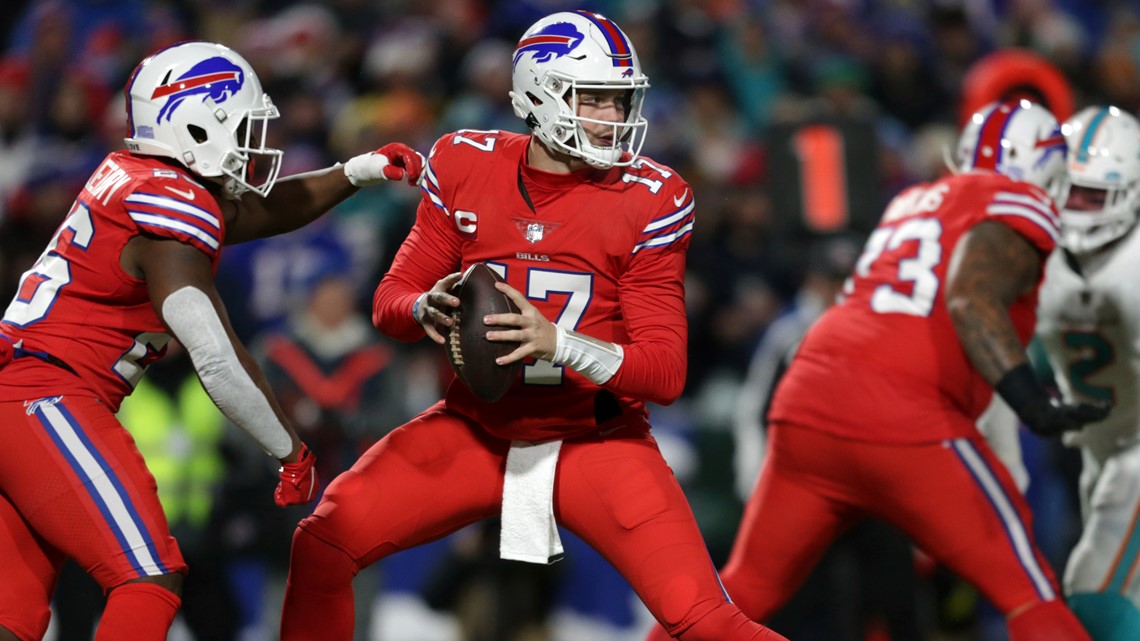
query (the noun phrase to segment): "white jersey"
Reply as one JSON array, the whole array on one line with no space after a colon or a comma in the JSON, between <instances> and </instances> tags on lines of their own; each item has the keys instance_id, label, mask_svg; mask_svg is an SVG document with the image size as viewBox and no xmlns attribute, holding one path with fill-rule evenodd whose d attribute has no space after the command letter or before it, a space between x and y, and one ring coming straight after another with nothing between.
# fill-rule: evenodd
<instances>
[{"instance_id":1,"label":"white jersey","mask_svg":"<svg viewBox=\"0 0 1140 641\"><path fill-rule=\"evenodd\" d=\"M1048 258L1044 285L1040 290L1037 333L1043 342L1058 383L1066 399L1072 401L1106 401L1114 404L1111 413L1103 422L1089 425L1065 441L1086 447L1095 459L1102 462L1110 455L1137 441L1140 430L1140 289L1136 283L1136 275L1140 273L1140 233L1132 232L1108 251L1080 259L1079 273L1069 262L1077 259L1058 249Z\"/></svg>"}]
</instances>

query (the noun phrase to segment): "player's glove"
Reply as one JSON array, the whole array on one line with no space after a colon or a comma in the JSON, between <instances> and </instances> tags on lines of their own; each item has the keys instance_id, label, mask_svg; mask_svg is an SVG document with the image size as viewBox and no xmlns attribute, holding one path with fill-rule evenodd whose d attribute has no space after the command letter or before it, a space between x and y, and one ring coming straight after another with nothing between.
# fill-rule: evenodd
<instances>
[{"instance_id":1,"label":"player's glove","mask_svg":"<svg viewBox=\"0 0 1140 641\"><path fill-rule=\"evenodd\" d=\"M1037 381L1028 364L1022 364L1008 371L995 386L995 390L1015 411L1022 422L1034 433L1041 436L1057 436L1070 431L1080 430L1086 424L1101 421L1107 417L1111 409L1109 405L1085 403L1065 404L1051 397L1048 393Z\"/></svg>"},{"instance_id":2,"label":"player's glove","mask_svg":"<svg viewBox=\"0 0 1140 641\"><path fill-rule=\"evenodd\" d=\"M409 184L416 185L422 182L425 159L421 154L402 143L390 143L377 150L353 157L343 165L345 175L354 186L360 187L374 185L386 180L400 180L406 178Z\"/></svg>"},{"instance_id":3,"label":"player's glove","mask_svg":"<svg viewBox=\"0 0 1140 641\"><path fill-rule=\"evenodd\" d=\"M279 476L280 480L274 492L274 498L276 505L283 507L308 503L314 498L319 487L316 472L314 468L315 457L306 445L302 445L301 451L295 463L283 463L279 470Z\"/></svg>"}]
</instances>

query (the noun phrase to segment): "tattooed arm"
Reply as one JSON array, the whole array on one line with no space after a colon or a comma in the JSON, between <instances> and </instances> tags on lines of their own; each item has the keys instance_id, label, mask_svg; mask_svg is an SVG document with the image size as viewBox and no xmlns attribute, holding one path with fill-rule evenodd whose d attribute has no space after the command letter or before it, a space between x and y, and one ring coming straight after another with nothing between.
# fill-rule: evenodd
<instances>
[{"instance_id":1,"label":"tattooed arm","mask_svg":"<svg viewBox=\"0 0 1140 641\"><path fill-rule=\"evenodd\" d=\"M1024 349L1008 314L1008 309L1016 299L1036 286L1043 256L1028 240L1004 224L990 221L980 223L967 232L957 244L952 255L944 294L948 310L962 345L972 364L1033 432L1045 436L1057 435L1104 419L1109 413L1109 406L1084 403L1067 404L1055 401L1033 375Z\"/></svg>"},{"instance_id":2,"label":"tattooed arm","mask_svg":"<svg viewBox=\"0 0 1140 641\"><path fill-rule=\"evenodd\" d=\"M962 345L970 361L988 383L993 385L1012 368L1027 362L1027 356L1008 314L1009 308L1018 297L1031 291L1037 285L1043 256L1027 239L1002 223L987 221L976 225L959 240L952 255L944 292L947 308Z\"/></svg>"}]
</instances>

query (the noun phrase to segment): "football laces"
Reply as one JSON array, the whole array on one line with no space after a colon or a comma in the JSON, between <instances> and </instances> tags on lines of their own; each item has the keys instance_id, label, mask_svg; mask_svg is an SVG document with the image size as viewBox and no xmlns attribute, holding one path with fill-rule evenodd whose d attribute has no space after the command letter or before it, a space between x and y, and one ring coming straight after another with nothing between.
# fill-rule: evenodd
<instances>
[{"instance_id":1,"label":"football laces","mask_svg":"<svg viewBox=\"0 0 1140 641\"><path fill-rule=\"evenodd\" d=\"M453 321L453 325L449 328L448 339L448 347L451 359L455 366L461 366L464 364L461 350L460 339L460 331L461 311L457 308L449 315Z\"/></svg>"}]
</instances>

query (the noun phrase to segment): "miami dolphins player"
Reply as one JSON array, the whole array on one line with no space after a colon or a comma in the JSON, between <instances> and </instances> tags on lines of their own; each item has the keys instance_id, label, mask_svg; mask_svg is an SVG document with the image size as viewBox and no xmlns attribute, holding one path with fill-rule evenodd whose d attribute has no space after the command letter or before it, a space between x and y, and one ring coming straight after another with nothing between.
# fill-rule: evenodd
<instances>
[{"instance_id":1,"label":"miami dolphins player","mask_svg":"<svg viewBox=\"0 0 1140 641\"><path fill-rule=\"evenodd\" d=\"M1063 585L1070 604L1095 641L1140 640L1140 476L1140 294L1135 279L1140 270L1140 236L1134 232L1140 205L1140 120L1115 107L1089 107L1068 120L1062 128L1069 146L1068 165L1072 187L1061 215L1062 245L1047 261L1045 281L1041 290L1037 331L1066 400L1111 402L1115 407L1106 419L1065 435L1066 444L1081 448L1083 465L1080 481L1083 533L1066 566Z\"/></svg>"}]
</instances>

